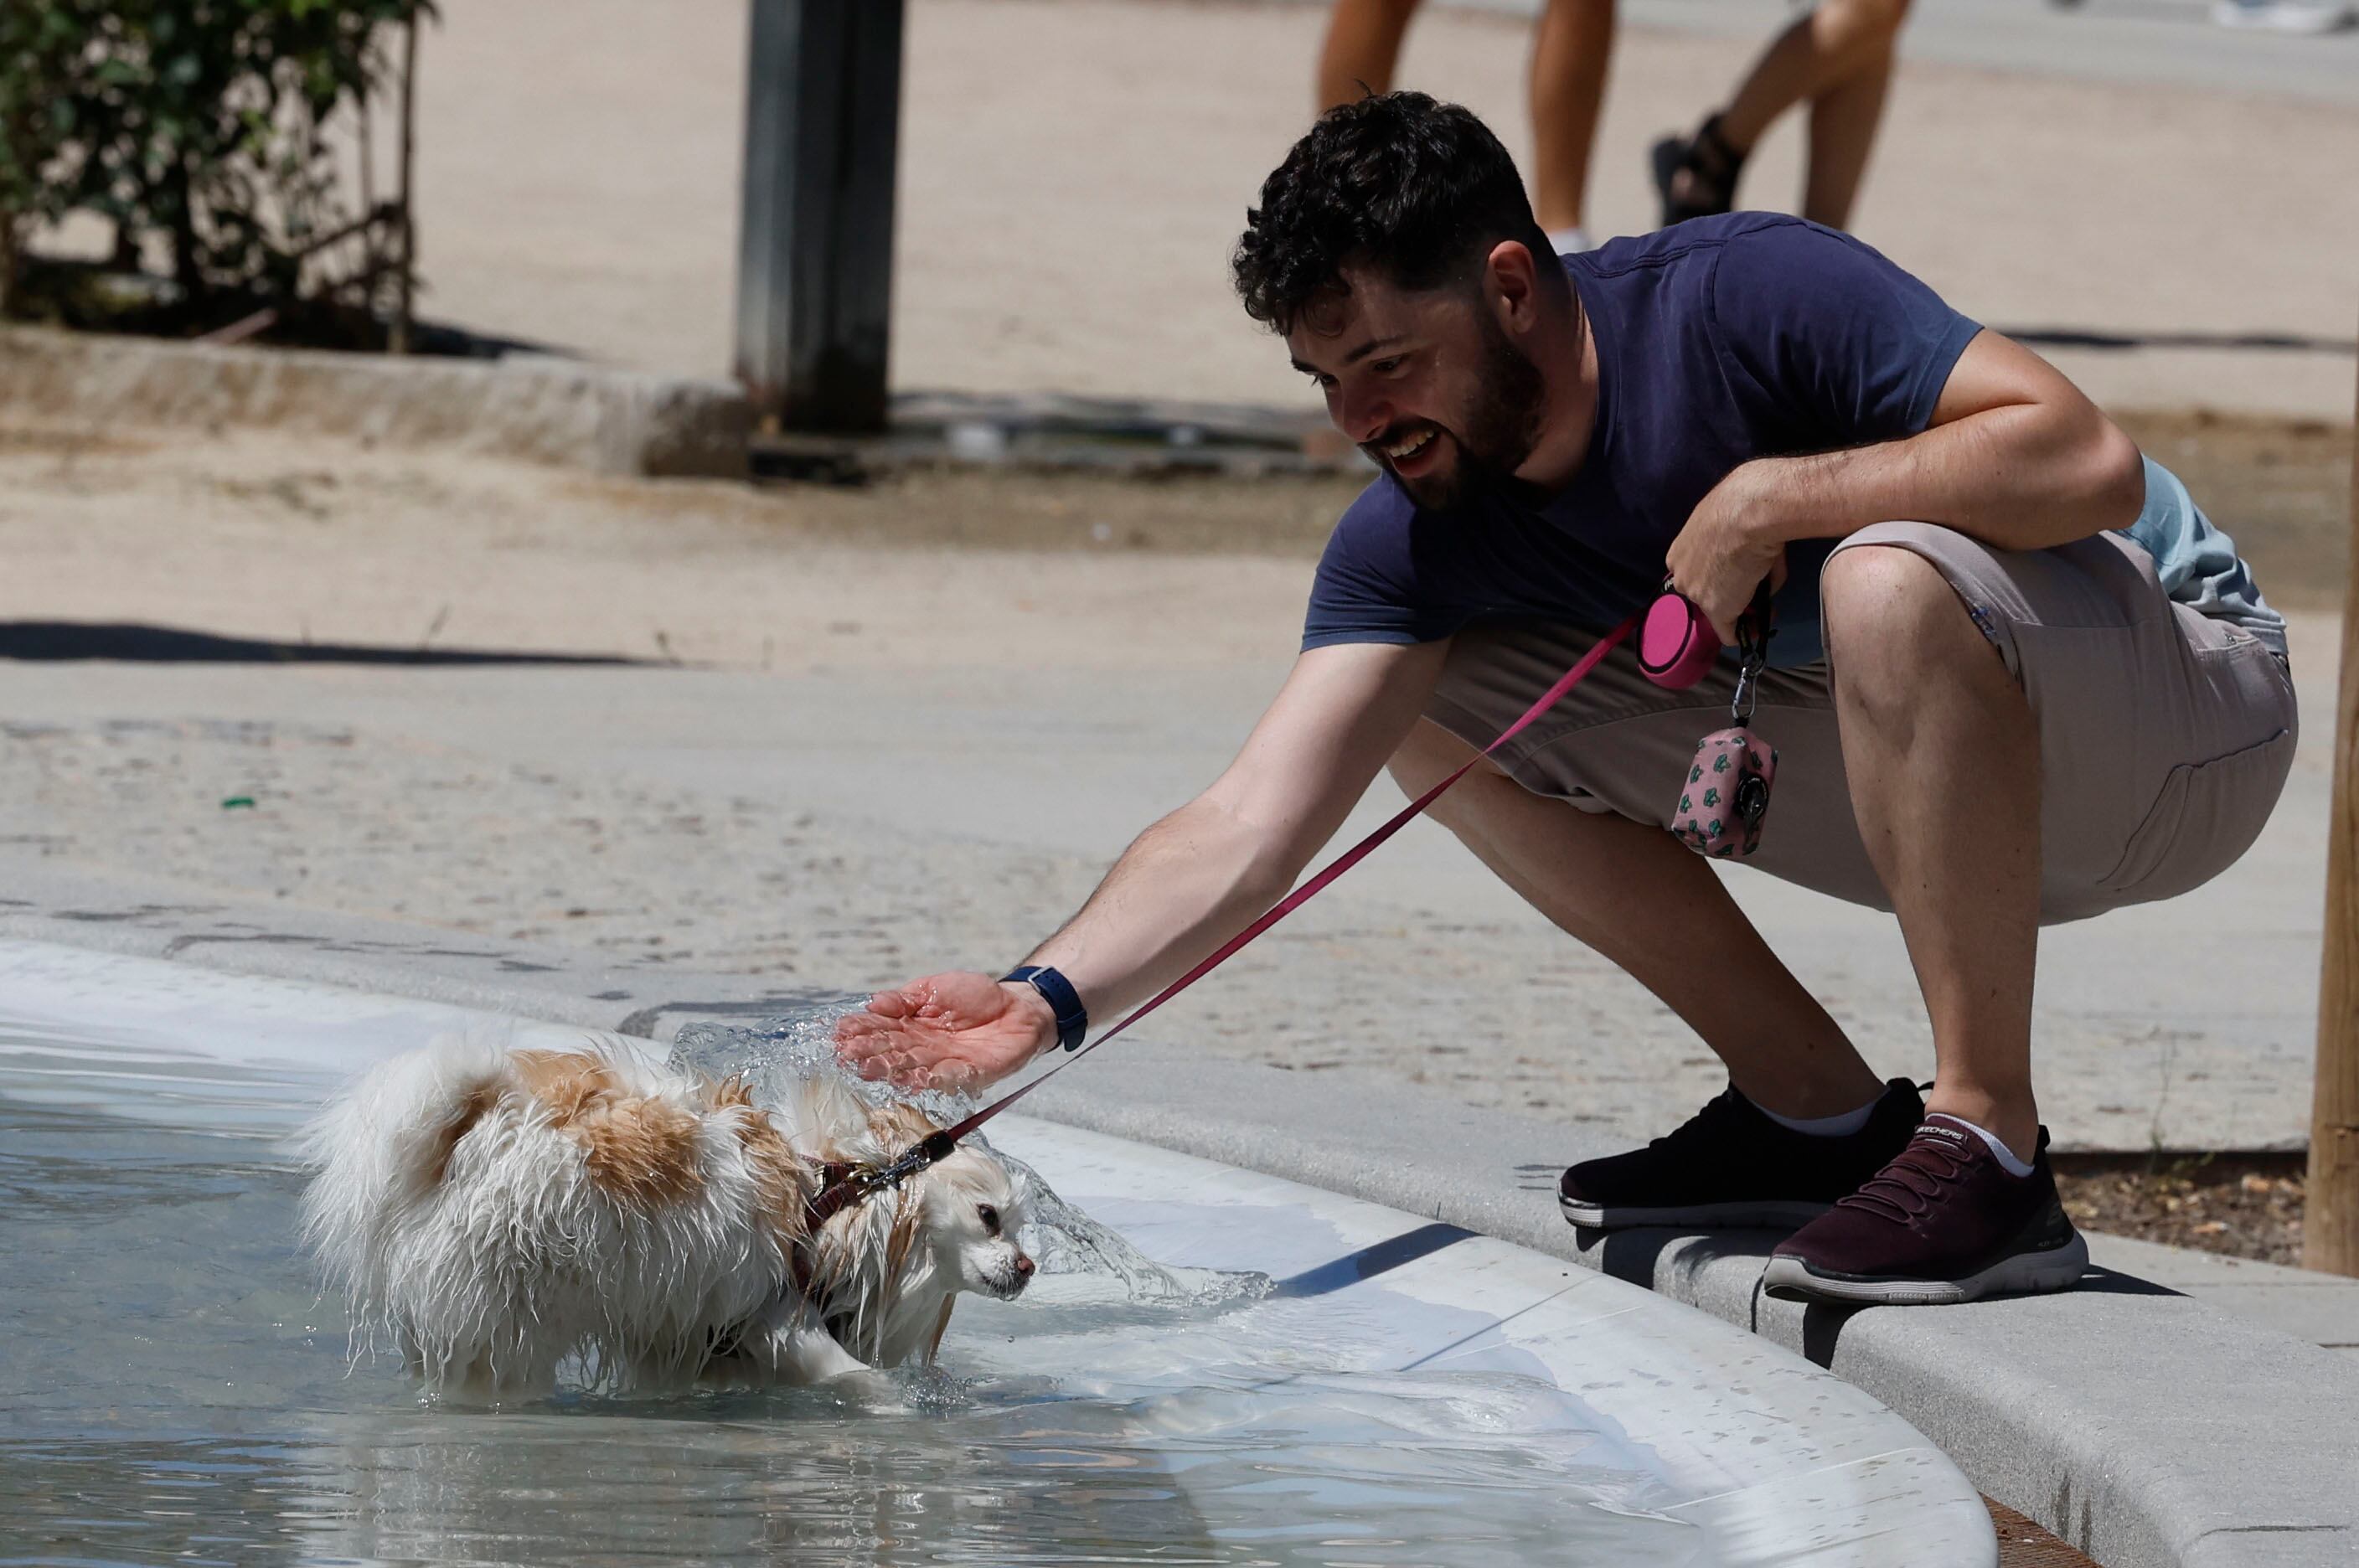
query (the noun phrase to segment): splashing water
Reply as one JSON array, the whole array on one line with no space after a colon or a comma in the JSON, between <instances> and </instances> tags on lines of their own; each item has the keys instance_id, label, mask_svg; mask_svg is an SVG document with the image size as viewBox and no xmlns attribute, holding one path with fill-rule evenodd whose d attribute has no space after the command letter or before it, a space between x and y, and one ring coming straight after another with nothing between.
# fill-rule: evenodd
<instances>
[{"instance_id":1,"label":"splashing water","mask_svg":"<svg viewBox=\"0 0 2359 1568\"><path fill-rule=\"evenodd\" d=\"M906 1091L843 1073L832 1040L837 1020L864 1006L865 997L845 996L749 1026L706 1023L685 1026L677 1037L670 1060L673 1068L717 1079L734 1075L746 1083L757 1104L780 1105L799 1081L821 1075L841 1077L866 1104L908 1103L939 1125L949 1126L978 1108L979 1100L946 1090ZM1026 1222L1018 1237L1043 1276L1086 1276L1112 1281L1129 1303L1199 1309L1266 1295L1273 1286L1264 1273L1168 1268L1153 1261L1120 1236L1064 1200L1028 1165L993 1146L979 1131L966 1139L989 1149L1009 1170Z\"/></svg>"}]
</instances>

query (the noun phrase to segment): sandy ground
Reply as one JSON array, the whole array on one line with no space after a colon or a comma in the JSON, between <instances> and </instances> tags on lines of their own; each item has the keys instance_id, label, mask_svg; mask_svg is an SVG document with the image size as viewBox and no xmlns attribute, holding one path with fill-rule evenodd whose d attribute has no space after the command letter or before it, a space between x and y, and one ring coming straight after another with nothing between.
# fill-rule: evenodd
<instances>
[{"instance_id":1,"label":"sandy ground","mask_svg":"<svg viewBox=\"0 0 2359 1568\"><path fill-rule=\"evenodd\" d=\"M332 665L0 662L0 877L20 857L167 879L190 888L639 954L690 968L856 990L940 967L1006 964L1074 907L1131 833L1210 780L1285 671L1330 495L1319 485L1123 485L985 476L921 478L871 493L636 483L258 437L123 437L104 445L22 428L0 436L0 653L33 621L147 622L275 640L619 653L640 668L372 669ZM1148 1029L1284 1067L1425 1083L1472 1103L1558 1114L1645 1136L1688 1114L1720 1081L1708 1054L1632 984L1545 926L1438 829L1419 824ZM2098 1149L2287 1147L2306 1130L2326 735L2311 731L2281 817L2248 861L2201 896L2051 932L2039 1027L2044 1096L2063 1141ZM1889 920L1740 874L1738 898L1885 1072L1924 1074L1930 1063L1906 957ZM2335 625L2310 615L2296 629L2312 714ZM2233 996L2169 956L2194 940L2242 985ZM1380 783L1354 822L1366 826L1395 797Z\"/></svg>"},{"instance_id":2,"label":"sandy ground","mask_svg":"<svg viewBox=\"0 0 2359 1568\"><path fill-rule=\"evenodd\" d=\"M908 13L893 350L897 387L1134 394L1306 406L1304 390L1233 302L1224 261L1253 193L1309 119L1309 77L1325 8L1219 0L911 0ZM2214 88L2150 85L1914 61L1903 67L1855 228L1988 325L2186 334L2198 345L2116 352L2057 349L2056 359L2111 406L2231 408L2348 418L2354 376L2349 353L2262 352L2201 344L2259 331L2351 341L2359 301L2359 182L2348 178L2359 107ZM439 318L668 372L718 376L730 367L745 26L743 0L650 6L629 0L448 0L422 54L419 195L427 311ZM1756 40L1624 26L1595 163L1593 227L1601 234L1640 232L1655 220L1644 155L1653 137L1689 123L1745 69ZM1431 6L1412 33L1402 81L1472 104L1525 157L1524 23ZM1763 144L1748 174L1747 201L1775 207L1799 191L1799 134L1789 122Z\"/></svg>"},{"instance_id":3,"label":"sandy ground","mask_svg":"<svg viewBox=\"0 0 2359 1568\"><path fill-rule=\"evenodd\" d=\"M374 452L262 434L90 438L74 431L0 428L0 531L11 569L0 577L0 615L19 619L143 621L276 640L529 648L779 670L923 669L955 664L979 648L1005 666L1182 669L1289 653L1308 583L1307 559L1353 486L1284 482L1256 490L916 477L879 490L756 490L721 482L634 483L459 457ZM1137 550L1126 542L1171 530L1187 539L1255 530L1256 516L1285 546L1266 559ZM999 548L936 555L892 547L952 542L967 532ZM1026 518L1049 529L1014 550Z\"/></svg>"}]
</instances>

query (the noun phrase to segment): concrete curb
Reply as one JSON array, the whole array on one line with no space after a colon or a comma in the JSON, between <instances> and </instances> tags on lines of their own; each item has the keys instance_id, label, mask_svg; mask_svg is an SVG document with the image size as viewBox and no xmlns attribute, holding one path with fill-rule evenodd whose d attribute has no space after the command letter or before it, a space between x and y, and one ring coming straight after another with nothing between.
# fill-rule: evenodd
<instances>
[{"instance_id":1,"label":"concrete curb","mask_svg":"<svg viewBox=\"0 0 2359 1568\"><path fill-rule=\"evenodd\" d=\"M1759 1264L1775 1238L1764 1233L1629 1232L1601 1239L1567 1227L1554 1210L1553 1180L1564 1162L1607 1150L1593 1133L1439 1102L1400 1090L1330 1082L1139 1040L1027 1099L1026 1113L1287 1178L1476 1230L1643 1284L1768 1337L1858 1385L1936 1442L1983 1491L2038 1521L2110 1568L2321 1568L2359 1560L2359 1371L2332 1353L2219 1311L2133 1275L2103 1271L2070 1295L1937 1309L1831 1309L1768 1299L1758 1290ZM197 963L219 969L321 981L669 1039L684 1023L780 1009L816 993L419 928L189 895L185 889L102 880L11 855L0 934Z\"/></svg>"},{"instance_id":2,"label":"concrete curb","mask_svg":"<svg viewBox=\"0 0 2359 1568\"><path fill-rule=\"evenodd\" d=\"M1145 1044L1128 1051L1121 1072L1066 1077L1025 1103L1032 1114L1286 1176L1488 1233L1641 1283L1760 1334L1847 1377L1930 1435L1984 1492L2024 1513L2110 1568L2319 1568L2359 1561L2359 1371L2328 1351L2243 1320L2131 1275L2102 1272L2069 1295L1938 1309L1839 1309L1770 1299L1759 1291L1760 1265L1777 1237L1767 1233L1575 1232L1554 1212L1553 1181L1562 1163L1599 1151L1582 1132L1531 1119L1433 1104L1398 1091L1305 1081L1301 1076Z\"/></svg>"},{"instance_id":3,"label":"concrete curb","mask_svg":"<svg viewBox=\"0 0 2359 1568\"><path fill-rule=\"evenodd\" d=\"M2359 1368L2359 1279L2119 1236L2101 1236L2091 1238L2093 1262L2110 1270L2136 1275L2332 1351L2354 1368Z\"/></svg>"},{"instance_id":4,"label":"concrete curb","mask_svg":"<svg viewBox=\"0 0 2359 1568\"><path fill-rule=\"evenodd\" d=\"M543 355L513 355L495 361L347 354L302 350L204 346L185 343L10 326L0 330L0 411L49 421L116 429L144 425L201 429L250 426L407 447L441 448L619 474L745 477L754 416L734 384L665 377Z\"/></svg>"}]
</instances>

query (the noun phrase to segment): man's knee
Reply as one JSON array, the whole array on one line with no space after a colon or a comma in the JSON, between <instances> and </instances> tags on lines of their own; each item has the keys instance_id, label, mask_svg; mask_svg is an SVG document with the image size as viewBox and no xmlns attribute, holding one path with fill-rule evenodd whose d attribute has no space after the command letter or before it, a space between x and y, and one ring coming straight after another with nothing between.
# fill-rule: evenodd
<instances>
[{"instance_id":1,"label":"man's knee","mask_svg":"<svg viewBox=\"0 0 2359 1568\"><path fill-rule=\"evenodd\" d=\"M1995 659L1995 653L1949 582L1933 563L1913 550L1897 546L1871 545L1839 551L1827 563L1820 584L1824 637L1836 683L1859 693L1886 690L1905 693L1917 689L1927 677L1969 655Z\"/></svg>"}]
</instances>

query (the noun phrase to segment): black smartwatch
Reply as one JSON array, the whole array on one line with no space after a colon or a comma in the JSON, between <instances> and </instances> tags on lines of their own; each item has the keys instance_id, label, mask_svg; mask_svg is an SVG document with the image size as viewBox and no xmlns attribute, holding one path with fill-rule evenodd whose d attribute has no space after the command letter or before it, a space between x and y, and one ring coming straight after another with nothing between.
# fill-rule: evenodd
<instances>
[{"instance_id":1,"label":"black smartwatch","mask_svg":"<svg viewBox=\"0 0 2359 1568\"><path fill-rule=\"evenodd\" d=\"M1030 985L1049 1006L1056 1019L1059 1043L1068 1052L1080 1049L1088 1031L1088 1016L1075 987L1056 968L1043 966L1022 965L1002 977L1002 983L1019 982Z\"/></svg>"}]
</instances>

